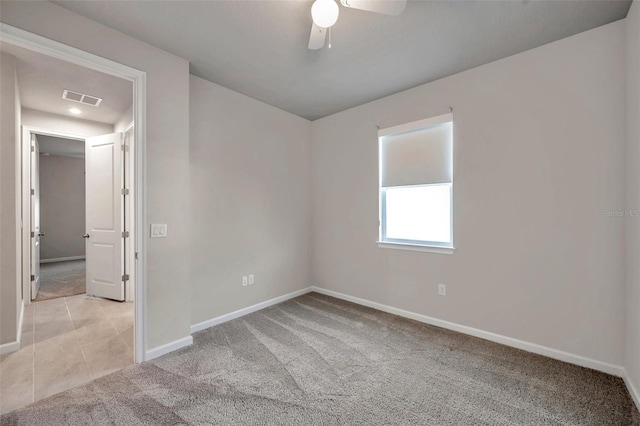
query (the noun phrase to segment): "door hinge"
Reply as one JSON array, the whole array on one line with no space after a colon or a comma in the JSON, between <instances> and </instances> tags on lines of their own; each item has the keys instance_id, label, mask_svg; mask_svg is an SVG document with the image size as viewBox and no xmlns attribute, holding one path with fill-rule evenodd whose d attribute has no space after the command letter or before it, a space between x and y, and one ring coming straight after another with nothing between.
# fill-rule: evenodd
<instances>
[{"instance_id":1,"label":"door hinge","mask_svg":"<svg viewBox=\"0 0 640 426\"><path fill-rule=\"evenodd\" d=\"M123 231L122 234L122 238L128 238L129 236L129 231Z\"/></svg>"},{"instance_id":2,"label":"door hinge","mask_svg":"<svg viewBox=\"0 0 640 426\"><path fill-rule=\"evenodd\" d=\"M32 145L31 148L31 152L35 152L35 146Z\"/></svg>"},{"instance_id":3,"label":"door hinge","mask_svg":"<svg viewBox=\"0 0 640 426\"><path fill-rule=\"evenodd\" d=\"M32 231L30 234L31 238L34 238L35 237L35 233Z\"/></svg>"},{"instance_id":4,"label":"door hinge","mask_svg":"<svg viewBox=\"0 0 640 426\"><path fill-rule=\"evenodd\" d=\"M35 276L34 275L30 275L30 281L35 281Z\"/></svg>"},{"instance_id":5,"label":"door hinge","mask_svg":"<svg viewBox=\"0 0 640 426\"><path fill-rule=\"evenodd\" d=\"M35 195L35 193L34 189L31 189L30 191L31 195Z\"/></svg>"},{"instance_id":6,"label":"door hinge","mask_svg":"<svg viewBox=\"0 0 640 426\"><path fill-rule=\"evenodd\" d=\"M124 152L128 152L128 146L124 144L121 145L121 150Z\"/></svg>"},{"instance_id":7,"label":"door hinge","mask_svg":"<svg viewBox=\"0 0 640 426\"><path fill-rule=\"evenodd\" d=\"M126 274L122 275L122 281L125 282L129 280L129 274Z\"/></svg>"},{"instance_id":8,"label":"door hinge","mask_svg":"<svg viewBox=\"0 0 640 426\"><path fill-rule=\"evenodd\" d=\"M121 190L122 195L129 195L129 189L125 188Z\"/></svg>"}]
</instances>

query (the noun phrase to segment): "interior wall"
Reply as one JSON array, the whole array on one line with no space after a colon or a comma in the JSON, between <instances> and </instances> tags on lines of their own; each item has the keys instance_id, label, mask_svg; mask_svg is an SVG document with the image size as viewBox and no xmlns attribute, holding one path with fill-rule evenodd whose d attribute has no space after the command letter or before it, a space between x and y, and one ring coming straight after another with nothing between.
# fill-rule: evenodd
<instances>
[{"instance_id":1,"label":"interior wall","mask_svg":"<svg viewBox=\"0 0 640 426\"><path fill-rule=\"evenodd\" d=\"M93 136L97 136L114 132L114 125L92 121L26 108L22 108L22 125L34 127L41 129L88 137Z\"/></svg>"},{"instance_id":2,"label":"interior wall","mask_svg":"<svg viewBox=\"0 0 640 426\"><path fill-rule=\"evenodd\" d=\"M114 124L114 132L124 132L128 125L134 121L133 108L132 104L118 119Z\"/></svg>"},{"instance_id":3,"label":"interior wall","mask_svg":"<svg viewBox=\"0 0 640 426\"><path fill-rule=\"evenodd\" d=\"M61 156L50 156L40 155L40 201L41 229L46 235L41 238L41 260L45 260L81 256L85 256L85 241L82 237L85 232L85 158L73 158Z\"/></svg>"},{"instance_id":4,"label":"interior wall","mask_svg":"<svg viewBox=\"0 0 640 426\"><path fill-rule=\"evenodd\" d=\"M625 118L624 21L619 21L312 122L312 207L313 215L312 276L314 285L394 307L559 350L615 366L624 365L624 326L623 219L616 214L624 208L624 130ZM378 176L377 129L447 113L451 105L454 113L454 254L448 255L377 248L378 233ZM447 297L438 296L437 283L447 284Z\"/></svg>"},{"instance_id":5,"label":"interior wall","mask_svg":"<svg viewBox=\"0 0 640 426\"><path fill-rule=\"evenodd\" d=\"M310 282L310 130L309 121L191 75L190 86L191 145L190 150L191 193L191 229L190 248L192 291L192 325L309 286ZM243 287L241 277L254 273L256 284Z\"/></svg>"},{"instance_id":6,"label":"interior wall","mask_svg":"<svg viewBox=\"0 0 640 426\"><path fill-rule=\"evenodd\" d=\"M3 2L0 20L4 23L146 72L146 136L146 163L145 178L146 224L163 223L168 225L168 238L150 239L147 231L146 250L146 349L148 350L183 339L190 335L190 288L188 251L189 235L188 211L189 195L189 66L187 61L69 11L50 2Z\"/></svg>"},{"instance_id":7,"label":"interior wall","mask_svg":"<svg viewBox=\"0 0 640 426\"><path fill-rule=\"evenodd\" d=\"M626 218L626 263L627 279L626 310L627 314L626 329L626 346L625 367L629 381L635 389L636 403L640 406L640 235L640 219L638 215L640 211L640 166L640 7L638 1L634 1L626 19L627 31L627 148L626 156L627 162L626 193L627 199L626 210L630 213Z\"/></svg>"},{"instance_id":8,"label":"interior wall","mask_svg":"<svg viewBox=\"0 0 640 426\"><path fill-rule=\"evenodd\" d=\"M20 217L20 198L18 153L20 148L20 134L19 130L20 116L20 101L16 71L16 57L0 52L0 90L2 94L0 101L0 242L0 345L9 344L17 341L22 302L20 256L17 254L21 246L19 223Z\"/></svg>"}]
</instances>

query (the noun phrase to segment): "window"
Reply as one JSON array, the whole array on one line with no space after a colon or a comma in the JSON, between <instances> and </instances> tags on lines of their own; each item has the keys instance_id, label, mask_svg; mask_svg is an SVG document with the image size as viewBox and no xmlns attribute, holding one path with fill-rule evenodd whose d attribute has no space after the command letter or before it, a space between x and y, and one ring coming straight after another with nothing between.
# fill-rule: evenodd
<instances>
[{"instance_id":1,"label":"window","mask_svg":"<svg viewBox=\"0 0 640 426\"><path fill-rule=\"evenodd\" d=\"M453 249L452 194L453 189L452 144L452 117L450 113L441 116L380 130L379 135L380 233L379 246L446 253L451 253Z\"/></svg>"}]
</instances>

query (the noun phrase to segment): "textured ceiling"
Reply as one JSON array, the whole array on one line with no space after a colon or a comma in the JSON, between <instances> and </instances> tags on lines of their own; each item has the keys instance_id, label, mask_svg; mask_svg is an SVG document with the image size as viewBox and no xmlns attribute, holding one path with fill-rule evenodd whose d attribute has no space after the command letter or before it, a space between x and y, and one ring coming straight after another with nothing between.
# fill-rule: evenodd
<instances>
[{"instance_id":1,"label":"textured ceiling","mask_svg":"<svg viewBox=\"0 0 640 426\"><path fill-rule=\"evenodd\" d=\"M311 24L310 8L313 1L62 1L54 3L189 60L191 64L191 73L282 109L312 120L406 89L560 39L626 17L631 1L526 1L409 1L403 14L397 17L385 16L341 7L338 22L333 28L333 48L310 51L307 46Z\"/></svg>"},{"instance_id":2,"label":"textured ceiling","mask_svg":"<svg viewBox=\"0 0 640 426\"><path fill-rule=\"evenodd\" d=\"M17 73L22 107L98 122L112 124L133 104L133 87L131 82L92 70L32 51L3 42L0 46L0 51L15 56L17 60ZM102 103L97 107L62 99L62 93L65 88L74 91L103 98ZM68 110L73 107L80 109L83 114L73 115Z\"/></svg>"}]
</instances>

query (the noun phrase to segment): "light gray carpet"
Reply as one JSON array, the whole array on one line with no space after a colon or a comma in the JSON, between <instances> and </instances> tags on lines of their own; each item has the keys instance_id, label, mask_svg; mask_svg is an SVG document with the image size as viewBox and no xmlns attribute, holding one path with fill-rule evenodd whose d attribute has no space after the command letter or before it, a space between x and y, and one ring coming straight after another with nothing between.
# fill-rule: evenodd
<instances>
[{"instance_id":1,"label":"light gray carpet","mask_svg":"<svg viewBox=\"0 0 640 426\"><path fill-rule=\"evenodd\" d=\"M86 293L86 260L76 260L70 261L46 263L40 265L40 289L35 300L38 301Z\"/></svg>"},{"instance_id":2,"label":"light gray carpet","mask_svg":"<svg viewBox=\"0 0 640 426\"><path fill-rule=\"evenodd\" d=\"M426 325L317 294L312 293L195 334L194 345L148 363L137 365L36 403L2 417L2 424L128 424L316 425L640 425L640 416L629 396L621 379L461 334Z\"/></svg>"}]
</instances>

